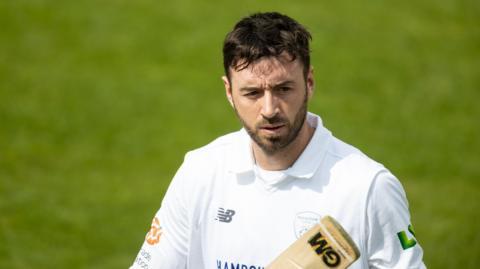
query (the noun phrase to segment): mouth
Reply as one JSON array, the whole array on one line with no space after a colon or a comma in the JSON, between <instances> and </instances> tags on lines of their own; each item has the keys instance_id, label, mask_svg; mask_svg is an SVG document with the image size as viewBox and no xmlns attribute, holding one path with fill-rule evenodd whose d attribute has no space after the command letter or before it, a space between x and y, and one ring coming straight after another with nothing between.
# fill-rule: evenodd
<instances>
[{"instance_id":1,"label":"mouth","mask_svg":"<svg viewBox=\"0 0 480 269\"><path fill-rule=\"evenodd\" d=\"M284 124L278 124L274 125L265 125L260 127L261 130L264 130L270 132L276 132L283 128L286 125Z\"/></svg>"}]
</instances>

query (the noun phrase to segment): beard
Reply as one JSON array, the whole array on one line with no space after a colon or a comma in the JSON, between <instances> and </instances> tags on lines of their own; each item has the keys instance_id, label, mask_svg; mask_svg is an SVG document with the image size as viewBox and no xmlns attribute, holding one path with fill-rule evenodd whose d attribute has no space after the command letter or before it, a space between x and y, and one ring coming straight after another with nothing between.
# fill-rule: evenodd
<instances>
[{"instance_id":1,"label":"beard","mask_svg":"<svg viewBox=\"0 0 480 269\"><path fill-rule=\"evenodd\" d=\"M258 122L252 127L247 124L235 108L235 112L242 123L242 124L253 141L268 155L272 155L282 150L292 143L297 137L305 121L307 113L307 94L305 94L304 100L301 106L295 115L293 122L291 122L286 118L276 115L271 118L264 118L259 122ZM269 124L282 124L286 130L286 134L270 135L260 135L261 127Z\"/></svg>"}]
</instances>

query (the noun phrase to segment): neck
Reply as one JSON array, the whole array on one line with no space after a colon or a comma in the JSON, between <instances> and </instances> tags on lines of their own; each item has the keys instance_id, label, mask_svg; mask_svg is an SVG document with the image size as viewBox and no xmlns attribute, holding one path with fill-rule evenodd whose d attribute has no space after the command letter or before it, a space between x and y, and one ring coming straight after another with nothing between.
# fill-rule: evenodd
<instances>
[{"instance_id":1,"label":"neck","mask_svg":"<svg viewBox=\"0 0 480 269\"><path fill-rule=\"evenodd\" d=\"M256 143L252 143L252 148L256 163L262 168L266 170L284 170L292 166L299 157L306 147L314 133L315 129L308 124L306 119L296 139L292 141L289 145L282 149L272 154L268 154L263 151Z\"/></svg>"}]
</instances>

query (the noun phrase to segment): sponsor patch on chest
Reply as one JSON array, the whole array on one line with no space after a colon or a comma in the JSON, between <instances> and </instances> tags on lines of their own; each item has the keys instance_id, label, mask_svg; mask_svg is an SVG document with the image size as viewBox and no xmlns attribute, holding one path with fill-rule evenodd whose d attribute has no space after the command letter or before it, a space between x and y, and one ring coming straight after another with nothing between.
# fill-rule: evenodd
<instances>
[{"instance_id":1,"label":"sponsor patch on chest","mask_svg":"<svg viewBox=\"0 0 480 269\"><path fill-rule=\"evenodd\" d=\"M294 222L294 230L296 238L300 238L304 233L312 228L315 224L319 223L319 222L321 218L320 214L314 212L308 211L303 211L305 212L300 212L295 215Z\"/></svg>"},{"instance_id":2,"label":"sponsor patch on chest","mask_svg":"<svg viewBox=\"0 0 480 269\"><path fill-rule=\"evenodd\" d=\"M264 267L262 266L248 264L242 263L229 262L227 261L217 260L217 269L264 269Z\"/></svg>"}]
</instances>

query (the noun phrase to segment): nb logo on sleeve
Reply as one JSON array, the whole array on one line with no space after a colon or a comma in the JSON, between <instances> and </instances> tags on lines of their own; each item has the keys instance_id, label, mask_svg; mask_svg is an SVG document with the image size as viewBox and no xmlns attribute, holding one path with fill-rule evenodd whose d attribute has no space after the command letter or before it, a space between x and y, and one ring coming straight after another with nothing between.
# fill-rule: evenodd
<instances>
[{"instance_id":1,"label":"nb logo on sleeve","mask_svg":"<svg viewBox=\"0 0 480 269\"><path fill-rule=\"evenodd\" d=\"M218 210L217 217L214 219L222 222L229 223L232 221L232 217L235 215L235 211L230 209L225 210L225 209L220 207Z\"/></svg>"}]
</instances>

